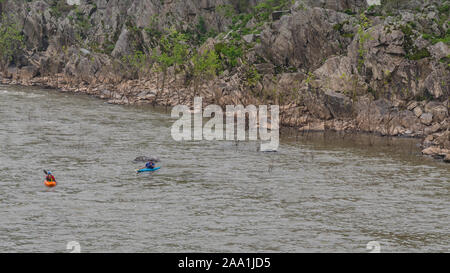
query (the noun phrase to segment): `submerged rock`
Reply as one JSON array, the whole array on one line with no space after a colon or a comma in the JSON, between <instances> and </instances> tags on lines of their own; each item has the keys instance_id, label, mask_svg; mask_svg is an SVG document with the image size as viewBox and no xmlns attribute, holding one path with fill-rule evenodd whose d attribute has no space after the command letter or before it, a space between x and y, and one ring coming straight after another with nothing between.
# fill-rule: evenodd
<instances>
[{"instance_id":1,"label":"submerged rock","mask_svg":"<svg viewBox=\"0 0 450 273\"><path fill-rule=\"evenodd\" d=\"M142 162L150 162L148 161L160 162L160 159L156 157L155 157L140 156L136 158L132 161L135 163Z\"/></svg>"}]
</instances>

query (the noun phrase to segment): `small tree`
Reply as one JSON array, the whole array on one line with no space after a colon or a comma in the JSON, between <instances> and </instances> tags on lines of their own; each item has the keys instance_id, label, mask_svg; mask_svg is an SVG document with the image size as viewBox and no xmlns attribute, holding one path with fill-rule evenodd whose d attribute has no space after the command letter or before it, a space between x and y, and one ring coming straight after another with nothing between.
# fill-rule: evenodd
<instances>
[{"instance_id":1,"label":"small tree","mask_svg":"<svg viewBox=\"0 0 450 273\"><path fill-rule=\"evenodd\" d=\"M186 35L180 33L176 33L173 40L174 44L173 48L174 68L174 80L176 84L177 78L177 74L184 70L185 70L185 64L188 62L190 53L190 47L188 43L187 44L187 39ZM178 87L177 89L178 101L180 101L180 93Z\"/></svg>"},{"instance_id":2,"label":"small tree","mask_svg":"<svg viewBox=\"0 0 450 273\"><path fill-rule=\"evenodd\" d=\"M162 72L163 78L161 84L161 93L164 90L167 77L167 73L169 68L173 66L174 68L174 77L175 81L178 73L182 70L182 66L188 61L189 57L190 48L188 44L186 35L179 33L176 29L172 28L173 29L166 30L166 33L162 35L159 41L159 50L154 50L153 58L156 64L156 71Z\"/></svg>"},{"instance_id":3,"label":"small tree","mask_svg":"<svg viewBox=\"0 0 450 273\"><path fill-rule=\"evenodd\" d=\"M129 66L132 70L133 74L137 74L138 79L141 80L141 74L145 74L147 66L151 66L150 59L149 61L150 58L140 50L136 50L133 54L127 55L122 57L122 62L123 62Z\"/></svg>"},{"instance_id":4,"label":"small tree","mask_svg":"<svg viewBox=\"0 0 450 273\"><path fill-rule=\"evenodd\" d=\"M220 65L218 57L214 50L208 50L202 54L200 53L195 54L192 58L193 69L194 83L194 98L198 92L198 88L200 84L207 80L211 80L213 78L217 75L217 70L219 69Z\"/></svg>"},{"instance_id":5,"label":"small tree","mask_svg":"<svg viewBox=\"0 0 450 273\"><path fill-rule=\"evenodd\" d=\"M187 38L184 34L174 31L172 34L172 38L171 38L173 46L172 50L172 54L174 59L175 73L175 80L176 82L176 77L178 73L182 70L182 68L188 60L189 58L190 48L187 42Z\"/></svg>"},{"instance_id":6,"label":"small tree","mask_svg":"<svg viewBox=\"0 0 450 273\"><path fill-rule=\"evenodd\" d=\"M0 22L0 62L2 70L5 70L8 65L12 62L16 60L18 56L22 51L24 42L23 36L17 25L10 19L3 15Z\"/></svg>"},{"instance_id":7,"label":"small tree","mask_svg":"<svg viewBox=\"0 0 450 273\"><path fill-rule=\"evenodd\" d=\"M174 63L174 58L165 52L155 50L155 52L153 55L154 60L156 64L155 69L158 72L162 72L163 76L162 80L160 94L164 91L166 79L167 77L168 68L172 66ZM158 95L157 93L156 99L155 97L154 103L155 105Z\"/></svg>"}]
</instances>

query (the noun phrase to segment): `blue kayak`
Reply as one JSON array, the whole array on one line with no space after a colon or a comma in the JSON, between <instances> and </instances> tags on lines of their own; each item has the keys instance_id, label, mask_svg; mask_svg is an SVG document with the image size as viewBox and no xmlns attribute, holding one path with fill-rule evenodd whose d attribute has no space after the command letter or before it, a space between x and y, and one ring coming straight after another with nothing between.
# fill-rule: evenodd
<instances>
[{"instance_id":1,"label":"blue kayak","mask_svg":"<svg viewBox=\"0 0 450 273\"><path fill-rule=\"evenodd\" d=\"M138 173L147 172L151 172L159 170L161 167L156 167L158 168L149 169L145 169L137 170Z\"/></svg>"}]
</instances>

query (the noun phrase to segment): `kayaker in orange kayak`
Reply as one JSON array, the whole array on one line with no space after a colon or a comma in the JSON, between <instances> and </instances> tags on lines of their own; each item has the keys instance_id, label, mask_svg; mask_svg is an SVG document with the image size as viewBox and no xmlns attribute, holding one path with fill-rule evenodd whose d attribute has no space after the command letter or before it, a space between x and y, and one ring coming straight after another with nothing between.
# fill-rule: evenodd
<instances>
[{"instance_id":1,"label":"kayaker in orange kayak","mask_svg":"<svg viewBox=\"0 0 450 273\"><path fill-rule=\"evenodd\" d=\"M56 182L56 179L55 178L50 171L47 171L46 181L51 182Z\"/></svg>"},{"instance_id":2,"label":"kayaker in orange kayak","mask_svg":"<svg viewBox=\"0 0 450 273\"><path fill-rule=\"evenodd\" d=\"M52 187L56 186L57 183L55 177L52 175L51 171L45 171L44 169L44 171L46 175L45 182L44 182L47 187Z\"/></svg>"}]
</instances>

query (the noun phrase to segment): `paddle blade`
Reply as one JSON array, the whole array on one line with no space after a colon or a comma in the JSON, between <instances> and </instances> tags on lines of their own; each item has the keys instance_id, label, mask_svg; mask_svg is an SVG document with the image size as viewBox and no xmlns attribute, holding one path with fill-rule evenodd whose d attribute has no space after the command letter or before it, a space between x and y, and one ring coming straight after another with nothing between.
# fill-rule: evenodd
<instances>
[{"instance_id":1,"label":"paddle blade","mask_svg":"<svg viewBox=\"0 0 450 273\"><path fill-rule=\"evenodd\" d=\"M45 170L42 171L47 175L49 173Z\"/></svg>"}]
</instances>

